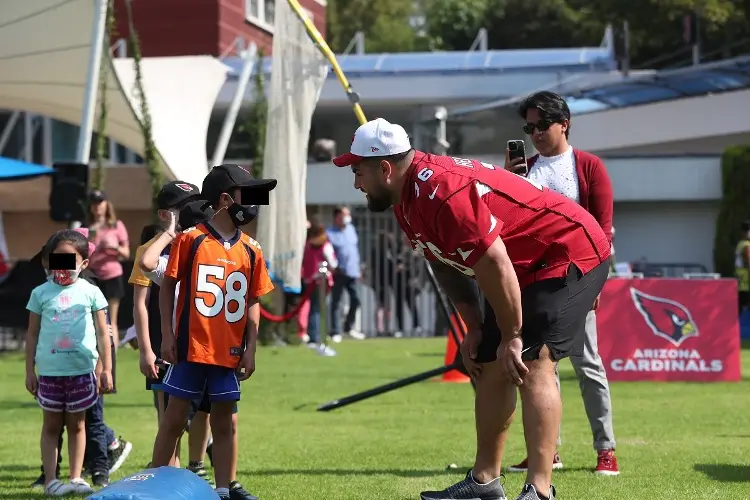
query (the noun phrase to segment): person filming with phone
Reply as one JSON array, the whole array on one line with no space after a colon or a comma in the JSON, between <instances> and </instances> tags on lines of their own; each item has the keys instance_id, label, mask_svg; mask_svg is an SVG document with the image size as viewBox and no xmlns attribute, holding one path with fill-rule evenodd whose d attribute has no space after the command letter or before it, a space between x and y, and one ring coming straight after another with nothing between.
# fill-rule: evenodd
<instances>
[{"instance_id":1,"label":"person filming with phone","mask_svg":"<svg viewBox=\"0 0 750 500\"><path fill-rule=\"evenodd\" d=\"M522 129L530 138L538 154L527 159L523 140L509 140L506 156L505 168L577 202L596 219L612 243L613 191L610 179L603 162L599 157L572 147L568 142L571 126L570 108L562 97L552 92L542 91L527 97L519 108L520 117L526 122ZM614 454L615 444L612 420L611 396L605 369L598 352L595 308L599 305L598 297L593 309L586 318L584 351L582 355L572 355L570 359L580 386L585 408L592 430L597 458L595 473L599 475L619 475L619 467ZM513 472L526 472L529 463L525 459L520 463L508 469ZM564 465L556 452L552 468L559 469Z\"/></svg>"}]
</instances>

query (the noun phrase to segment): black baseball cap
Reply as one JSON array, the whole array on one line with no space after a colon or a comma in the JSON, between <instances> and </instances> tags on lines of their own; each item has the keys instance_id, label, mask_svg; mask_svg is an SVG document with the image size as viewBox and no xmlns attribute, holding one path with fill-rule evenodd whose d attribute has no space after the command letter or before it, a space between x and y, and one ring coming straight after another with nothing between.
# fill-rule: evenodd
<instances>
[{"instance_id":1,"label":"black baseball cap","mask_svg":"<svg viewBox=\"0 0 750 500\"><path fill-rule=\"evenodd\" d=\"M255 179L247 168L234 164L222 164L224 165L214 166L203 181L202 192L203 198L212 202L217 201L222 193L227 193L236 188L252 188L262 191L269 192L276 188L277 183L276 179Z\"/></svg>"},{"instance_id":2,"label":"black baseball cap","mask_svg":"<svg viewBox=\"0 0 750 500\"><path fill-rule=\"evenodd\" d=\"M160 209L166 209L175 208L180 206L196 197L200 196L200 190L196 185L181 181L174 181L166 184L162 187L157 196L157 207Z\"/></svg>"},{"instance_id":3,"label":"black baseball cap","mask_svg":"<svg viewBox=\"0 0 750 500\"><path fill-rule=\"evenodd\" d=\"M108 199L106 194L104 191L100 190L92 190L89 194L89 198L90 202L99 202L104 201Z\"/></svg>"},{"instance_id":4,"label":"black baseball cap","mask_svg":"<svg viewBox=\"0 0 750 500\"><path fill-rule=\"evenodd\" d=\"M198 199L185 204L180 211L178 219L179 226L184 229L209 221L214 215L214 210L206 200Z\"/></svg>"}]
</instances>

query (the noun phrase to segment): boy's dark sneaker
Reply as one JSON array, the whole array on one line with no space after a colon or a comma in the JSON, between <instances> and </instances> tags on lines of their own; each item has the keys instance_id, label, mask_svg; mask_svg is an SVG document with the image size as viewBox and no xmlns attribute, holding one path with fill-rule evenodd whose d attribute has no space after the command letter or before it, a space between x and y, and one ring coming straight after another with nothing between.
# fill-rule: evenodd
<instances>
[{"instance_id":1,"label":"boy's dark sneaker","mask_svg":"<svg viewBox=\"0 0 750 500\"><path fill-rule=\"evenodd\" d=\"M259 498L246 491L240 482L236 481L230 481L230 489L229 500L259 500Z\"/></svg>"},{"instance_id":2,"label":"boy's dark sneaker","mask_svg":"<svg viewBox=\"0 0 750 500\"><path fill-rule=\"evenodd\" d=\"M124 440L121 437L116 440L116 445L108 449L108 453L109 469L108 473L112 474L119 469L128 457L132 449L132 444Z\"/></svg>"},{"instance_id":3,"label":"boy's dark sneaker","mask_svg":"<svg viewBox=\"0 0 750 500\"><path fill-rule=\"evenodd\" d=\"M34 489L40 489L40 490L44 489L46 482L45 474L43 472L35 481L30 484L30 487Z\"/></svg>"},{"instance_id":4,"label":"boy's dark sneaker","mask_svg":"<svg viewBox=\"0 0 750 500\"><path fill-rule=\"evenodd\" d=\"M504 490L501 483L501 478L497 478L490 482L485 484L477 483L474 478L471 469L463 480L441 491L425 491L421 493L421 500L507 500Z\"/></svg>"},{"instance_id":5,"label":"boy's dark sneaker","mask_svg":"<svg viewBox=\"0 0 750 500\"><path fill-rule=\"evenodd\" d=\"M93 472L91 477L92 481L92 485L95 487L105 487L109 485L109 475L105 472Z\"/></svg>"}]
</instances>

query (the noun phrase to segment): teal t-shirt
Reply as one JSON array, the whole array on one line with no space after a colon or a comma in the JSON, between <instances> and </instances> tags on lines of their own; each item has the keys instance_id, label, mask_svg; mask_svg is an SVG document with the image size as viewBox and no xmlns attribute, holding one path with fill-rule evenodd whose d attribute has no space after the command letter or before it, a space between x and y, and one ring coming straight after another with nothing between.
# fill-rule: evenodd
<instances>
[{"instance_id":1,"label":"teal t-shirt","mask_svg":"<svg viewBox=\"0 0 750 500\"><path fill-rule=\"evenodd\" d=\"M79 278L71 285L65 287L49 281L33 289L27 306L28 310L41 316L41 325L35 359L38 376L74 376L93 372L98 358L96 331L93 316L94 312L107 308L107 301L99 288L83 279Z\"/></svg>"}]
</instances>

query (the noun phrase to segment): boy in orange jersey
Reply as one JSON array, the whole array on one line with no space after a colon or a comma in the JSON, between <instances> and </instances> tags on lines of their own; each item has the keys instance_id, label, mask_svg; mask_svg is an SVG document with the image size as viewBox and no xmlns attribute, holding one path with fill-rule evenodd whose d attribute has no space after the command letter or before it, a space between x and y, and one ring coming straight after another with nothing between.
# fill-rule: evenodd
<instances>
[{"instance_id":1,"label":"boy in orange jersey","mask_svg":"<svg viewBox=\"0 0 750 500\"><path fill-rule=\"evenodd\" d=\"M273 289L259 243L237 229L252 220L257 213L257 206L242 205L244 193L246 199L259 192L267 193L275 188L277 181L256 179L245 169L236 165L220 165L212 169L203 182L202 195L212 205L216 212L212 220L182 233L174 240L160 294L160 306L162 321L162 358L171 364L163 381L164 391L170 395L170 401L159 428L154 447L152 467L168 465L184 427L191 400L200 397L205 389L211 402L210 418L214 441L213 448L216 489L220 499L230 499L229 487L232 463L237 453L233 439L232 416L235 404L240 398L239 382L248 379L254 371L260 309L258 299ZM179 298L175 308L175 287L180 286ZM173 307L175 311L174 326L172 318Z\"/></svg>"}]
</instances>

